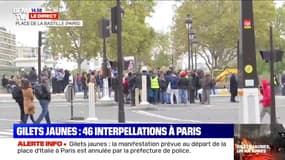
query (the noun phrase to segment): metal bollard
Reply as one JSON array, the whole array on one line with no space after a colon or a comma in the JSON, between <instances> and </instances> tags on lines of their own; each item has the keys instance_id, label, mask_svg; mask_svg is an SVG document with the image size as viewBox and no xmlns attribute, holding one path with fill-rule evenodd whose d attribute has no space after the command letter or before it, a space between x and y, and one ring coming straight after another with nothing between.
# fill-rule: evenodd
<instances>
[{"instance_id":1,"label":"metal bollard","mask_svg":"<svg viewBox=\"0 0 285 160\"><path fill-rule=\"evenodd\" d=\"M96 118L95 107L95 87L94 83L89 83L88 87L89 89L88 97L89 105L88 104L89 115L87 119L85 120L91 121L95 121L99 119Z\"/></svg>"},{"instance_id":2,"label":"metal bollard","mask_svg":"<svg viewBox=\"0 0 285 160\"><path fill-rule=\"evenodd\" d=\"M69 102L70 102L71 108L71 118L69 119L74 120L82 120L85 118L81 117L74 117L74 107L73 103L74 103L75 92L74 88L72 84L69 84L67 87L67 88L65 92L65 97L68 103Z\"/></svg>"},{"instance_id":3,"label":"metal bollard","mask_svg":"<svg viewBox=\"0 0 285 160\"><path fill-rule=\"evenodd\" d=\"M104 78L103 81L103 98L102 96L101 100L106 101L112 100L111 99L109 95L109 89L108 78Z\"/></svg>"},{"instance_id":4,"label":"metal bollard","mask_svg":"<svg viewBox=\"0 0 285 160\"><path fill-rule=\"evenodd\" d=\"M73 87L74 86L70 85L69 84L68 89L70 95L71 109L71 120L75 119L74 118L74 113L73 115L74 111L73 108L74 110L73 105L73 96L74 98L73 93Z\"/></svg>"},{"instance_id":5,"label":"metal bollard","mask_svg":"<svg viewBox=\"0 0 285 160\"><path fill-rule=\"evenodd\" d=\"M135 88L135 106L138 106L139 102L139 92L140 92L139 88Z\"/></svg>"},{"instance_id":6,"label":"metal bollard","mask_svg":"<svg viewBox=\"0 0 285 160\"><path fill-rule=\"evenodd\" d=\"M259 92L257 88L243 88L242 91L239 91L240 105L239 117L240 123L251 124L260 124L260 110L258 92Z\"/></svg>"},{"instance_id":7,"label":"metal bollard","mask_svg":"<svg viewBox=\"0 0 285 160\"><path fill-rule=\"evenodd\" d=\"M142 91L141 96L141 103L140 104L142 105L146 105L150 103L147 101L147 76L146 75L142 75L142 89L141 93Z\"/></svg>"}]
</instances>

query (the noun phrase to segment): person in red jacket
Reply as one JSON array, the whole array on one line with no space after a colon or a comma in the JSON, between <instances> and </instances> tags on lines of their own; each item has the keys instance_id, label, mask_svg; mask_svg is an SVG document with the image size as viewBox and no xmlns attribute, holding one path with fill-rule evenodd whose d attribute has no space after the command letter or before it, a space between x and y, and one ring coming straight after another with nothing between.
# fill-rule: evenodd
<instances>
[{"instance_id":1,"label":"person in red jacket","mask_svg":"<svg viewBox=\"0 0 285 160\"><path fill-rule=\"evenodd\" d=\"M270 109L271 105L271 88L269 82L266 80L262 80L261 83L260 93L261 93L263 97L260 101L260 103L261 103L263 107L262 108L261 115L260 113L261 120L262 122L262 120L265 115L265 113L269 113L270 116L271 108Z\"/></svg>"}]
</instances>

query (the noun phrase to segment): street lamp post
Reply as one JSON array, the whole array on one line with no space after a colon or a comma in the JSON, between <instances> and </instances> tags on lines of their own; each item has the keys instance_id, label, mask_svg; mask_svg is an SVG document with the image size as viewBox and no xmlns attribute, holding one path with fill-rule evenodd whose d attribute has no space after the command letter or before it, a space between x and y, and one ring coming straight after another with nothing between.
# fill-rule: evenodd
<instances>
[{"instance_id":1,"label":"street lamp post","mask_svg":"<svg viewBox=\"0 0 285 160\"><path fill-rule=\"evenodd\" d=\"M188 70L190 70L190 57L191 59L190 50L190 33L192 26L192 21L189 14L187 14L187 17L185 21L186 27L188 30L187 39L188 37L188 44L187 42L188 46Z\"/></svg>"},{"instance_id":2,"label":"street lamp post","mask_svg":"<svg viewBox=\"0 0 285 160\"><path fill-rule=\"evenodd\" d=\"M190 35L189 34L190 38L190 55L191 59L190 57L191 61L191 68L193 71L194 65L193 59L194 61L193 54L193 42L195 34L191 28Z\"/></svg>"},{"instance_id":3,"label":"street lamp post","mask_svg":"<svg viewBox=\"0 0 285 160\"><path fill-rule=\"evenodd\" d=\"M194 67L196 71L197 69L197 44L198 44L196 36L194 36L194 38L192 42L193 44L194 50L195 60L195 64Z\"/></svg>"},{"instance_id":4,"label":"street lamp post","mask_svg":"<svg viewBox=\"0 0 285 160\"><path fill-rule=\"evenodd\" d=\"M41 53L42 39L42 31L39 31L38 34L38 81L40 84L41 80Z\"/></svg>"}]
</instances>

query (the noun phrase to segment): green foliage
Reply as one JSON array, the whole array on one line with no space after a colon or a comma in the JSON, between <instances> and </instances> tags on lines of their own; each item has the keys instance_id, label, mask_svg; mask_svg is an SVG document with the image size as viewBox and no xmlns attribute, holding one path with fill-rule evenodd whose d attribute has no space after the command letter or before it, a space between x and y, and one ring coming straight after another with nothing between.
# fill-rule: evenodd
<instances>
[{"instance_id":1,"label":"green foliage","mask_svg":"<svg viewBox=\"0 0 285 160\"><path fill-rule=\"evenodd\" d=\"M122 31L122 37L123 39L122 44L123 56L135 56L138 63L142 61L145 63L149 61L151 56L150 53L154 39L155 35L155 31L149 26L145 22L145 18L150 15L153 11L154 3L152 0L147 1L134 1L133 0L131 4L127 4L125 0L123 4L122 3L125 13L123 18ZM117 51L117 43L116 36L112 36L109 41L110 47L108 50L109 57L115 60Z\"/></svg>"},{"instance_id":2,"label":"green foliage","mask_svg":"<svg viewBox=\"0 0 285 160\"><path fill-rule=\"evenodd\" d=\"M88 0L84 1L68 1L70 0L63 1L65 5L59 5L59 1L53 1L45 2L44 7L48 10L60 10L60 20L83 20L83 27L58 27L50 28L48 33L49 45L52 50L52 52L55 56L60 55L69 58L73 58L77 61L79 69L83 60L95 57L103 51L102 46L102 40L99 36L99 20L105 17L111 19L110 8L116 6L116 1L92 1ZM144 22L145 18L150 15L153 10L154 2L151 0L146 1L132 1L131 5L127 4L127 1L122 1L122 7L124 10L122 40L122 44L123 56L136 56L139 60L148 61L150 58L150 52L155 34L153 29ZM107 39L107 56L116 61L117 43L116 34L112 34L112 36Z\"/></svg>"},{"instance_id":3,"label":"green foliage","mask_svg":"<svg viewBox=\"0 0 285 160\"><path fill-rule=\"evenodd\" d=\"M107 15L107 3L99 1L64 1L64 7L60 8L59 3L55 3L55 1L48 1L45 5L46 8L50 10L54 10L58 9L60 13L60 20L83 20L83 27L53 27L49 28L48 35L49 46L52 48L52 52L55 56L60 55L69 58L77 60L79 71L80 69L80 65L84 59L89 59L96 56L101 50L101 45L99 37L98 27L98 20Z\"/></svg>"},{"instance_id":4,"label":"green foliage","mask_svg":"<svg viewBox=\"0 0 285 160\"><path fill-rule=\"evenodd\" d=\"M199 49L198 53L205 61L209 69L217 68L221 69L225 66L233 67L236 63L236 45L237 41L240 37L239 29L240 29L240 1L202 1L194 0L192 1L185 1L177 10L177 12L174 18L174 24L172 30L172 32L176 54L181 54L187 52L187 31L185 24L186 15L190 13L193 28L196 33L199 44ZM259 56L259 50L269 47L269 24L274 22L276 17L275 8L273 1L254 1L254 21L256 41L256 46L257 56ZM275 41L279 39L279 34L276 32L274 39ZM258 61L258 67L261 66L260 58Z\"/></svg>"},{"instance_id":5,"label":"green foliage","mask_svg":"<svg viewBox=\"0 0 285 160\"><path fill-rule=\"evenodd\" d=\"M171 62L171 58L172 58L170 54L170 37L169 33L156 33L155 39L153 45L152 54L153 52L153 59L150 64L152 68L156 68L166 66L164 67L168 67L169 66Z\"/></svg>"},{"instance_id":6,"label":"green foliage","mask_svg":"<svg viewBox=\"0 0 285 160\"><path fill-rule=\"evenodd\" d=\"M285 29L285 5L282 5L284 6L275 9L275 18L272 22L273 30L273 47L276 48L280 49L284 51L285 49L285 41L284 37ZM259 74L265 76L265 77L269 75L270 73L269 63L265 63L261 58L258 52L257 60L258 70L258 72ZM262 50L270 50L269 31L268 25L267 28L263 28L264 30L264 34L262 38L260 35L259 39L265 38L263 41L263 47L260 46L257 51ZM285 56L283 56L283 58L282 62L274 63L274 69L275 73L279 74L284 70L285 62Z\"/></svg>"}]
</instances>

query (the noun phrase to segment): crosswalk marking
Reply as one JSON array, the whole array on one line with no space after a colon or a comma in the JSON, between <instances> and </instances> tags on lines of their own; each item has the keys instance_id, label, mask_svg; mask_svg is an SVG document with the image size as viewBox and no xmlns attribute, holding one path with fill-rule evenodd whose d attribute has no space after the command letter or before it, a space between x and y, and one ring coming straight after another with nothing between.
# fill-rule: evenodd
<instances>
[{"instance_id":1,"label":"crosswalk marking","mask_svg":"<svg viewBox=\"0 0 285 160\"><path fill-rule=\"evenodd\" d=\"M197 123L201 123L201 121L193 120L183 119L179 119L166 116L161 115L148 112L144 111L131 111L133 112L147 116L158 118L166 120L174 121L187 122Z\"/></svg>"},{"instance_id":2,"label":"crosswalk marking","mask_svg":"<svg viewBox=\"0 0 285 160\"><path fill-rule=\"evenodd\" d=\"M13 130L11 129L4 129L0 131L0 138L9 138L13 137Z\"/></svg>"}]
</instances>

